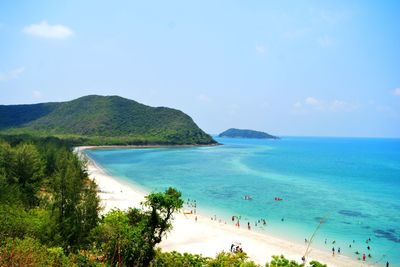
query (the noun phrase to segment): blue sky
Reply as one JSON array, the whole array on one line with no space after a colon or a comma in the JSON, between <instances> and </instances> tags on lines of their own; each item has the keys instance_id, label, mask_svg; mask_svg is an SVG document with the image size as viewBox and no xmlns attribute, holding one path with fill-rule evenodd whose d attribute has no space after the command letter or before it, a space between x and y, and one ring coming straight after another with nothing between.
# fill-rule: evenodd
<instances>
[{"instance_id":1,"label":"blue sky","mask_svg":"<svg viewBox=\"0 0 400 267\"><path fill-rule=\"evenodd\" d=\"M15 104L70 100L88 94L119 95L153 106L166 106L180 109L188 114L207 132L216 133L231 127L257 129L280 135L343 136L367 136L400 137L400 1L368 1L93 1L0 1L0 104Z\"/></svg>"}]
</instances>

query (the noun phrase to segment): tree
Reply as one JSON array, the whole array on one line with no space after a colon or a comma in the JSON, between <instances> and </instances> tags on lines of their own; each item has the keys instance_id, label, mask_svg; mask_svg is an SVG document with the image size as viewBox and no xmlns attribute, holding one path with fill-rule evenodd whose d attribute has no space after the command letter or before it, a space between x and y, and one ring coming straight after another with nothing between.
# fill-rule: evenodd
<instances>
[{"instance_id":1,"label":"tree","mask_svg":"<svg viewBox=\"0 0 400 267\"><path fill-rule=\"evenodd\" d=\"M32 144L22 143L15 148L14 155L12 163L11 171L8 177L8 182L11 184L18 184L22 193L24 197L24 202L30 207L37 205L38 201L37 193L39 189L41 179L43 178L43 171L44 165L41 159L41 157L35 145Z\"/></svg>"},{"instance_id":2,"label":"tree","mask_svg":"<svg viewBox=\"0 0 400 267\"><path fill-rule=\"evenodd\" d=\"M56 170L53 177L50 182L53 196L52 204L53 216L56 223L55 233L56 239L56 243L62 243L64 248L73 250L83 245L87 244L87 238L90 230L97 225L98 219L99 205L100 201L97 195L97 188L95 184L87 178L87 174L82 163L76 155L65 149L60 149L58 153L56 164Z\"/></svg>"},{"instance_id":3,"label":"tree","mask_svg":"<svg viewBox=\"0 0 400 267\"><path fill-rule=\"evenodd\" d=\"M198 267L207 266L207 262L211 259L201 256L201 255L185 253L181 254L181 253L175 251L169 252L162 252L157 248L155 257L152 261L150 266L155 267L173 267L177 266L188 267Z\"/></svg>"},{"instance_id":4,"label":"tree","mask_svg":"<svg viewBox=\"0 0 400 267\"><path fill-rule=\"evenodd\" d=\"M12 180L12 174L13 152L11 147L8 143L0 141L0 177L1 175L5 178L10 181Z\"/></svg>"},{"instance_id":5,"label":"tree","mask_svg":"<svg viewBox=\"0 0 400 267\"><path fill-rule=\"evenodd\" d=\"M311 261L310 264L311 267L327 267L327 265L325 264L323 264L317 261Z\"/></svg>"},{"instance_id":6,"label":"tree","mask_svg":"<svg viewBox=\"0 0 400 267\"><path fill-rule=\"evenodd\" d=\"M143 203L146 210L130 209L127 213L119 210L114 210L107 214L97 227L92 231L92 235L95 242L95 248L100 250L104 255L108 263L129 266L149 266L155 255L155 249L156 244L160 243L165 233L171 229L172 214L182 207L183 203L180 192L172 188L168 188L164 193L153 193L147 196L145 202Z\"/></svg>"},{"instance_id":7,"label":"tree","mask_svg":"<svg viewBox=\"0 0 400 267\"><path fill-rule=\"evenodd\" d=\"M286 259L283 255L279 256L272 256L273 260L269 263L266 264L266 267L303 267L304 265L305 264L300 264L292 260L290 260Z\"/></svg>"}]
</instances>

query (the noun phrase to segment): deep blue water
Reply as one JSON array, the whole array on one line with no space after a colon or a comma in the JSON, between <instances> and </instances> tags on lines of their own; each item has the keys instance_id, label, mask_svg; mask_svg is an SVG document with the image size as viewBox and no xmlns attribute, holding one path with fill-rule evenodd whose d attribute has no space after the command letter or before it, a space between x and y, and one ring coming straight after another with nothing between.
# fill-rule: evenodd
<instances>
[{"instance_id":1,"label":"deep blue water","mask_svg":"<svg viewBox=\"0 0 400 267\"><path fill-rule=\"evenodd\" d=\"M304 238L310 238L322 217L325 221L317 232L313 245L330 251L333 246L341 248L342 253L357 258L355 251L372 255L370 262L382 264L389 260L393 266L400 266L400 139L334 138L288 137L279 140L268 140L215 138L224 146L208 147L180 148L112 149L88 150L87 154L112 174L138 185L149 191L162 190L172 185L182 191L185 198L196 199L199 211L211 216L216 214L218 218L229 221L232 215L241 216L243 226L250 220L254 229L283 237L298 242L304 242ZM259 218L266 218L268 223L266 227L253 225ZM244 195L251 195L253 199L249 201L244 200ZM283 198L283 201L274 201L275 197ZM367 238L371 238L371 242L366 244Z\"/></svg>"}]
</instances>

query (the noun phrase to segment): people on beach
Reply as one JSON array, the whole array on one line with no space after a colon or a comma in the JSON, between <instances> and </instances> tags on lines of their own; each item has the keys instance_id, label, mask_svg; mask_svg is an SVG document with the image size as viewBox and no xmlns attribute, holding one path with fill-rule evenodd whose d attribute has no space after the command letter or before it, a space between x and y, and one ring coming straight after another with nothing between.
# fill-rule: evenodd
<instances>
[{"instance_id":1,"label":"people on beach","mask_svg":"<svg viewBox=\"0 0 400 267\"><path fill-rule=\"evenodd\" d=\"M340 246L338 249L338 254L340 254L341 253Z\"/></svg>"},{"instance_id":2,"label":"people on beach","mask_svg":"<svg viewBox=\"0 0 400 267\"><path fill-rule=\"evenodd\" d=\"M332 247L332 256L336 255L335 254L335 249L336 248Z\"/></svg>"},{"instance_id":3,"label":"people on beach","mask_svg":"<svg viewBox=\"0 0 400 267\"><path fill-rule=\"evenodd\" d=\"M305 243L309 242L308 241L306 237L305 239Z\"/></svg>"},{"instance_id":4,"label":"people on beach","mask_svg":"<svg viewBox=\"0 0 400 267\"><path fill-rule=\"evenodd\" d=\"M366 259L366 257L365 252L362 257L362 260L365 261Z\"/></svg>"},{"instance_id":5,"label":"people on beach","mask_svg":"<svg viewBox=\"0 0 400 267\"><path fill-rule=\"evenodd\" d=\"M389 262L387 260L386 267L389 267Z\"/></svg>"},{"instance_id":6,"label":"people on beach","mask_svg":"<svg viewBox=\"0 0 400 267\"><path fill-rule=\"evenodd\" d=\"M195 216L195 222L197 222L197 216Z\"/></svg>"},{"instance_id":7,"label":"people on beach","mask_svg":"<svg viewBox=\"0 0 400 267\"><path fill-rule=\"evenodd\" d=\"M235 246L232 242L230 250L232 252L234 252L234 248Z\"/></svg>"},{"instance_id":8,"label":"people on beach","mask_svg":"<svg viewBox=\"0 0 400 267\"><path fill-rule=\"evenodd\" d=\"M248 225L248 230L251 230L250 222L248 222L247 227Z\"/></svg>"},{"instance_id":9,"label":"people on beach","mask_svg":"<svg viewBox=\"0 0 400 267\"><path fill-rule=\"evenodd\" d=\"M325 237L325 243L326 245L326 241L327 241Z\"/></svg>"},{"instance_id":10,"label":"people on beach","mask_svg":"<svg viewBox=\"0 0 400 267\"><path fill-rule=\"evenodd\" d=\"M238 245L235 247L232 248L234 249L230 250L234 253L240 253L238 252L242 253L243 251L243 249ZM233 244L232 244L233 246L235 245Z\"/></svg>"},{"instance_id":11,"label":"people on beach","mask_svg":"<svg viewBox=\"0 0 400 267\"><path fill-rule=\"evenodd\" d=\"M370 250L370 246L368 244L367 249Z\"/></svg>"},{"instance_id":12,"label":"people on beach","mask_svg":"<svg viewBox=\"0 0 400 267\"><path fill-rule=\"evenodd\" d=\"M304 265L306 261L306 260L305 256L302 256L302 261Z\"/></svg>"}]
</instances>

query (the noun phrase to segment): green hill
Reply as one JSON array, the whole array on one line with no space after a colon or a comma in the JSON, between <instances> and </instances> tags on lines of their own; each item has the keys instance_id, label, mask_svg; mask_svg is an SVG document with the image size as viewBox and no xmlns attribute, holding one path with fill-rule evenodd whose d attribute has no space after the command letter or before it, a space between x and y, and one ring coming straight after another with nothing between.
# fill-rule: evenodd
<instances>
[{"instance_id":1,"label":"green hill","mask_svg":"<svg viewBox=\"0 0 400 267\"><path fill-rule=\"evenodd\" d=\"M212 144L216 143L211 137L200 129L189 116L179 110L163 107L152 107L141 104L135 101L116 96L104 96L90 95L66 102L25 105L0 105L0 134L27 134L40 137L49 136L78 140L79 144L92 145L119 144L123 145L128 144Z\"/></svg>"},{"instance_id":2,"label":"green hill","mask_svg":"<svg viewBox=\"0 0 400 267\"><path fill-rule=\"evenodd\" d=\"M267 133L259 131L250 130L244 129L246 130L240 129L231 128L219 134L219 137L223 137L240 138L248 138L267 139L279 139L279 137L271 135Z\"/></svg>"}]
</instances>

